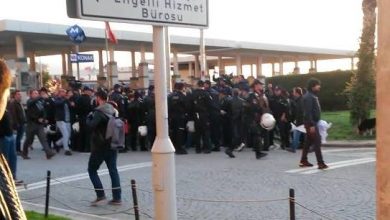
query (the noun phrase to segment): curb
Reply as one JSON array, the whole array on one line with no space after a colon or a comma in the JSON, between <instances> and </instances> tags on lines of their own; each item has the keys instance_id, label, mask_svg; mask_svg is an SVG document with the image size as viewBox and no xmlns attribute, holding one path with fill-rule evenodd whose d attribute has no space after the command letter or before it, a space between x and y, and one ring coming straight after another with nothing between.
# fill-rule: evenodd
<instances>
[{"instance_id":1,"label":"curb","mask_svg":"<svg viewBox=\"0 0 390 220\"><path fill-rule=\"evenodd\" d=\"M376 146L376 140L350 140L346 141L329 141L326 143L322 144L323 147L347 147L356 148L367 147L371 147L375 148Z\"/></svg>"}]
</instances>

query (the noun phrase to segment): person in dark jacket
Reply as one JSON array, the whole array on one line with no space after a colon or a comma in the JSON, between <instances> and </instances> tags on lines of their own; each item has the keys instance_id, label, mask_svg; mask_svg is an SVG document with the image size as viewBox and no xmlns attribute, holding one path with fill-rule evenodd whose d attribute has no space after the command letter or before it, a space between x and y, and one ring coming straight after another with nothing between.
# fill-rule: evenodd
<instances>
[{"instance_id":1,"label":"person in dark jacket","mask_svg":"<svg viewBox=\"0 0 390 220\"><path fill-rule=\"evenodd\" d=\"M174 87L174 91L168 96L168 112L169 120L170 136L173 144L175 148L175 154L188 154L184 147L185 143L186 131L186 126L188 115L188 107L186 97L184 93L184 84L179 82L180 83L175 83Z\"/></svg>"},{"instance_id":2,"label":"person in dark jacket","mask_svg":"<svg viewBox=\"0 0 390 220\"><path fill-rule=\"evenodd\" d=\"M145 95L143 90L137 90L135 94L135 99L137 104L136 107L137 105L136 111L137 109L137 127L138 143L140 147L141 151L149 151L148 147L147 146L147 136L143 136L138 133L138 130L139 126L147 125L147 118L145 112L145 105L144 103Z\"/></svg>"},{"instance_id":3,"label":"person in dark jacket","mask_svg":"<svg viewBox=\"0 0 390 220\"><path fill-rule=\"evenodd\" d=\"M252 92L248 94L244 107L246 108L247 119L249 123L249 127L247 145L249 147L253 147L256 154L256 159L259 159L267 155L266 153L262 152L267 144L267 131L261 127L260 123L262 114L267 112L269 104L263 92L263 84L260 80L256 80L251 84Z\"/></svg>"},{"instance_id":4,"label":"person in dark jacket","mask_svg":"<svg viewBox=\"0 0 390 220\"><path fill-rule=\"evenodd\" d=\"M114 101L117 104L119 112L119 117L124 118L125 118L126 114L127 103L126 99L122 94L122 86L118 84L115 84L113 89L114 89L113 93L110 95L109 99L110 101Z\"/></svg>"},{"instance_id":5,"label":"person in dark jacket","mask_svg":"<svg viewBox=\"0 0 390 220\"><path fill-rule=\"evenodd\" d=\"M144 98L143 105L145 116L147 128L147 135L150 147L152 148L156 135L156 113L155 100L154 85L150 85L148 89L148 93L146 97Z\"/></svg>"},{"instance_id":6,"label":"person in dark jacket","mask_svg":"<svg viewBox=\"0 0 390 220\"><path fill-rule=\"evenodd\" d=\"M44 130L44 126L49 122L46 118L46 113L44 107L44 101L39 95L37 90L30 90L30 98L27 102L27 109L26 114L27 120L26 133L26 137L24 142L23 147L22 155L23 159L31 159L28 155L28 149L33 143L35 135L37 135L40 142L46 154L46 159L51 159L55 154L49 147Z\"/></svg>"},{"instance_id":7,"label":"person in dark jacket","mask_svg":"<svg viewBox=\"0 0 390 220\"><path fill-rule=\"evenodd\" d=\"M85 86L81 95L77 101L76 107L76 111L78 115L79 123L79 131L80 141L78 150L82 152L89 152L90 150L90 143L89 145L90 137L90 133L86 124L86 120L88 115L93 109L92 103L92 99L91 97L93 93L92 89L86 86Z\"/></svg>"},{"instance_id":8,"label":"person in dark jacket","mask_svg":"<svg viewBox=\"0 0 390 220\"><path fill-rule=\"evenodd\" d=\"M211 141L214 146L211 151L220 151L221 144L221 140L222 132L220 124L221 122L221 116L220 111L221 109L219 97L219 92L224 90L228 88L226 87L216 87L212 88L211 86L211 82L207 79L204 83L204 90L208 92L209 95L211 100L211 104L209 110L208 108L209 113L210 133L210 137Z\"/></svg>"},{"instance_id":9,"label":"person in dark jacket","mask_svg":"<svg viewBox=\"0 0 390 220\"><path fill-rule=\"evenodd\" d=\"M210 128L209 115L210 117L209 109L211 109L211 102L212 100L208 92L205 90L203 81L199 80L197 84L198 88L194 89L192 93L191 100L192 98L191 104L193 107L193 115L195 126L195 132L193 140L196 149L196 153L201 153L202 151L207 154L211 152L210 133Z\"/></svg>"},{"instance_id":10,"label":"person in dark jacket","mask_svg":"<svg viewBox=\"0 0 390 220\"><path fill-rule=\"evenodd\" d=\"M272 82L268 82L264 92L267 98L269 103L273 103L275 101L273 101L275 97L274 92L274 88ZM276 128L269 130L268 132L269 146L274 146L274 136L275 130Z\"/></svg>"},{"instance_id":11,"label":"person in dark jacket","mask_svg":"<svg viewBox=\"0 0 390 220\"><path fill-rule=\"evenodd\" d=\"M231 103L232 107L232 118L233 134L232 145L236 148L243 146L245 142L244 138L242 122L243 112L243 104L245 101L238 95L240 94L240 90L236 88L237 89L233 89L233 94Z\"/></svg>"},{"instance_id":12,"label":"person in dark jacket","mask_svg":"<svg viewBox=\"0 0 390 220\"><path fill-rule=\"evenodd\" d=\"M307 93L303 96L304 112L304 124L306 131L306 138L302 153L301 160L299 166L302 167L311 167L314 165L309 162L307 157L309 150L310 146L313 146L317 161L318 165L318 169L325 169L329 167L324 163L321 150L321 138L319 132L318 125L317 125L320 119L321 115L321 109L319 100L317 95L320 90L321 86L320 81L314 78L309 79L307 89L308 89Z\"/></svg>"},{"instance_id":13,"label":"person in dark jacket","mask_svg":"<svg viewBox=\"0 0 390 220\"><path fill-rule=\"evenodd\" d=\"M112 186L112 193L113 199L108 203L112 205L121 205L121 192L120 179L117 167L117 159L118 151L110 148L110 141L105 138L107 124L109 119L107 115L118 116L118 112L111 104L107 103L107 92L101 89L96 94L96 99L99 106L92 112L88 115L86 123L91 131L91 152L88 164L88 171L90 179L95 189L97 199L91 202L91 206L97 206L103 203L106 199L105 191L104 191L102 183L97 172L104 160L107 166L111 180Z\"/></svg>"},{"instance_id":14,"label":"person in dark jacket","mask_svg":"<svg viewBox=\"0 0 390 220\"><path fill-rule=\"evenodd\" d=\"M230 158L234 158L235 157L233 153L234 148L233 141L233 109L232 98L230 95L230 91L227 89L220 91L220 95L221 109L220 111L221 115L222 135L223 145L226 147L225 152Z\"/></svg>"},{"instance_id":15,"label":"person in dark jacket","mask_svg":"<svg viewBox=\"0 0 390 220\"><path fill-rule=\"evenodd\" d=\"M130 149L133 151L137 151L137 141L138 123L138 119L137 114L139 106L139 104L136 99L135 95L135 91L128 91L127 98L128 96L128 103L126 113L126 119L128 123L128 132L126 136L126 145L124 151L128 151Z\"/></svg>"},{"instance_id":16,"label":"person in dark jacket","mask_svg":"<svg viewBox=\"0 0 390 220\"><path fill-rule=\"evenodd\" d=\"M292 114L292 122L294 125L296 129L293 130L293 138L291 146L291 148L286 150L295 153L300 143L301 137L304 133L302 131L303 123L304 113L303 94L302 89L299 87L294 87L293 90Z\"/></svg>"},{"instance_id":17,"label":"person in dark jacket","mask_svg":"<svg viewBox=\"0 0 390 220\"><path fill-rule=\"evenodd\" d=\"M12 127L16 132L16 138L15 142L16 146L16 150L20 155L21 151L21 140L25 132L26 116L26 115L25 111L21 102L22 100L22 96L20 91L16 90L13 95L13 100L10 102L8 107L10 115L12 119Z\"/></svg>"},{"instance_id":18,"label":"person in dark jacket","mask_svg":"<svg viewBox=\"0 0 390 220\"><path fill-rule=\"evenodd\" d=\"M289 119L290 113L288 98L283 95L284 89L283 89L279 86L275 86L274 91L274 96L272 100L270 102L270 107L274 117L276 119L276 123L279 133L281 141L281 149L285 149L290 147L290 124Z\"/></svg>"},{"instance_id":19,"label":"person in dark jacket","mask_svg":"<svg viewBox=\"0 0 390 220\"><path fill-rule=\"evenodd\" d=\"M46 137L48 142L48 144L51 149L55 149L58 153L60 149L61 148L54 143L61 138L61 134L58 130L56 125L55 112L56 112L55 99L56 94L53 94L49 95L48 91L46 88L42 87L39 91L40 97L42 98L46 115L47 123L45 126Z\"/></svg>"}]
</instances>

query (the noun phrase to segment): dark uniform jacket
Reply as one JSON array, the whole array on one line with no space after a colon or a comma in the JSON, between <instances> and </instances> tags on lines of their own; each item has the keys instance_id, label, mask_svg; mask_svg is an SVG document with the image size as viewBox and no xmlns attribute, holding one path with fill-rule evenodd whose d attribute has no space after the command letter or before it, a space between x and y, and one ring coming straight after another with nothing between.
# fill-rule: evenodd
<instances>
[{"instance_id":1,"label":"dark uniform jacket","mask_svg":"<svg viewBox=\"0 0 390 220\"><path fill-rule=\"evenodd\" d=\"M34 99L29 99L27 102L27 109L26 113L27 121L30 122L41 123L37 120L40 119L46 119L46 115L45 106L44 100L41 98L36 98Z\"/></svg>"},{"instance_id":2,"label":"dark uniform jacket","mask_svg":"<svg viewBox=\"0 0 390 220\"><path fill-rule=\"evenodd\" d=\"M184 123L186 122L188 114L187 110L188 106L187 99L186 95L180 91L173 91L168 97L168 112L169 118L170 120L174 118L175 120L179 120L179 119L184 121Z\"/></svg>"},{"instance_id":3,"label":"dark uniform jacket","mask_svg":"<svg viewBox=\"0 0 390 220\"><path fill-rule=\"evenodd\" d=\"M259 123L261 119L261 115L264 113L269 112L269 108L267 99L266 98L263 94L259 94L255 92L251 92L250 94L249 92L247 99L246 98L246 102L245 106L244 104L246 117L251 120L253 120Z\"/></svg>"},{"instance_id":4,"label":"dark uniform jacket","mask_svg":"<svg viewBox=\"0 0 390 220\"><path fill-rule=\"evenodd\" d=\"M272 112L276 120L279 121L281 120L281 117L284 113L287 119L288 117L289 119L289 104L287 99L282 96L273 96L275 97L271 100L270 105Z\"/></svg>"},{"instance_id":5,"label":"dark uniform jacket","mask_svg":"<svg viewBox=\"0 0 390 220\"><path fill-rule=\"evenodd\" d=\"M210 102L210 107L209 112L211 117L219 116L220 112L220 108L221 108L220 104L219 95L218 91L212 88L211 88L207 90L204 90L209 94Z\"/></svg>"},{"instance_id":6,"label":"dark uniform jacket","mask_svg":"<svg viewBox=\"0 0 390 220\"><path fill-rule=\"evenodd\" d=\"M119 116L124 118L125 116L126 106L127 104L126 99L120 92L114 91L111 95L109 99L113 101L117 104L119 113Z\"/></svg>"},{"instance_id":7,"label":"dark uniform jacket","mask_svg":"<svg viewBox=\"0 0 390 220\"><path fill-rule=\"evenodd\" d=\"M82 94L77 100L76 109L77 107L77 114L78 114L80 118L85 118L93 109L93 107L91 103L92 100L90 96L86 94Z\"/></svg>"},{"instance_id":8,"label":"dark uniform jacket","mask_svg":"<svg viewBox=\"0 0 390 220\"><path fill-rule=\"evenodd\" d=\"M244 100L238 96L233 96L231 101L232 109L232 119L235 121L240 121L242 117L244 104L245 100Z\"/></svg>"},{"instance_id":9,"label":"dark uniform jacket","mask_svg":"<svg viewBox=\"0 0 390 220\"><path fill-rule=\"evenodd\" d=\"M194 114L199 120L199 117L209 117L209 110L212 108L211 105L212 98L208 92L202 89L194 89L192 95L192 101L194 109Z\"/></svg>"}]
</instances>

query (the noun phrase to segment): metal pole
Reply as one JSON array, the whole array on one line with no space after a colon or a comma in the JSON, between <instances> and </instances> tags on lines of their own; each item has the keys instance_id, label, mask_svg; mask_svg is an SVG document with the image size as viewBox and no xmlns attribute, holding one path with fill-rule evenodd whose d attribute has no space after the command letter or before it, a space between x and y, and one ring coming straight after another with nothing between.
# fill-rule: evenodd
<instances>
[{"instance_id":1,"label":"metal pole","mask_svg":"<svg viewBox=\"0 0 390 220\"><path fill-rule=\"evenodd\" d=\"M153 26L153 37L154 67L155 97L156 115L156 127L157 135L152 150L152 156L153 166L152 175L154 195L155 220L177 220L176 193L176 186L174 148L168 134L168 110L167 106L166 71L166 59L165 36L164 32L166 27L158 26Z\"/></svg>"},{"instance_id":2,"label":"metal pole","mask_svg":"<svg viewBox=\"0 0 390 220\"><path fill-rule=\"evenodd\" d=\"M112 84L111 86L111 68L109 66L109 48L107 34L107 30L105 30L105 39L106 55L106 70L107 74L105 75L107 75L106 79L108 82L107 84L108 88L111 88Z\"/></svg>"},{"instance_id":3,"label":"metal pole","mask_svg":"<svg viewBox=\"0 0 390 220\"><path fill-rule=\"evenodd\" d=\"M138 201L136 189L136 181L132 179L131 182L132 193L133 201L133 206L135 218L135 220L139 220L139 214Z\"/></svg>"},{"instance_id":4,"label":"metal pole","mask_svg":"<svg viewBox=\"0 0 390 220\"><path fill-rule=\"evenodd\" d=\"M77 69L77 80L80 80L80 69L79 62L78 59L76 64L78 65L76 65ZM79 45L77 45L75 46L76 54L80 53L79 52Z\"/></svg>"},{"instance_id":5,"label":"metal pole","mask_svg":"<svg viewBox=\"0 0 390 220\"><path fill-rule=\"evenodd\" d=\"M45 85L43 83L43 67L41 59L41 57L39 58L40 70L40 83L39 81L40 86L38 87L44 87ZM35 71L34 69L33 71Z\"/></svg>"},{"instance_id":6,"label":"metal pole","mask_svg":"<svg viewBox=\"0 0 390 220\"><path fill-rule=\"evenodd\" d=\"M200 29L200 61L201 75L201 79L204 80L207 75L208 77L208 73L206 73L207 69L205 46L204 33L203 29Z\"/></svg>"},{"instance_id":7,"label":"metal pole","mask_svg":"<svg viewBox=\"0 0 390 220\"><path fill-rule=\"evenodd\" d=\"M166 54L166 58L167 66L166 64L167 71L167 75L166 73L167 79L167 91L170 92L172 91L172 84L171 71L171 67L170 52L171 54L170 45L170 40L169 35L168 28L166 28L165 33L165 40Z\"/></svg>"},{"instance_id":8,"label":"metal pole","mask_svg":"<svg viewBox=\"0 0 390 220\"><path fill-rule=\"evenodd\" d=\"M45 218L48 218L49 210L49 204L50 190L50 186L51 172L49 169L47 172L47 179L46 192L45 209Z\"/></svg>"},{"instance_id":9,"label":"metal pole","mask_svg":"<svg viewBox=\"0 0 390 220\"><path fill-rule=\"evenodd\" d=\"M289 192L289 200L290 216L290 220L295 220L295 194L294 189L290 189Z\"/></svg>"}]
</instances>

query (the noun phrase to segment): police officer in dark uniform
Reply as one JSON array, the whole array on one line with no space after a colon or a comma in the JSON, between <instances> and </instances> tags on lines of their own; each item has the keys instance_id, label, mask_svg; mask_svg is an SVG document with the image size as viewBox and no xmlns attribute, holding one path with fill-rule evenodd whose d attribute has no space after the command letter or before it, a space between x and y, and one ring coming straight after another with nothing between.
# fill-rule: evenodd
<instances>
[{"instance_id":1,"label":"police officer in dark uniform","mask_svg":"<svg viewBox=\"0 0 390 220\"><path fill-rule=\"evenodd\" d=\"M230 95L230 91L227 89L225 89L220 91L221 108L220 113L221 111L221 121L222 129L223 145L226 147L225 152L229 157L233 158L235 157L233 153L234 148L233 141L233 113L232 98Z\"/></svg>"},{"instance_id":2,"label":"police officer in dark uniform","mask_svg":"<svg viewBox=\"0 0 390 220\"><path fill-rule=\"evenodd\" d=\"M290 147L290 124L289 120L290 116L289 102L288 102L287 98L282 96L282 88L279 86L275 86L274 93L274 98L271 100L270 105L272 111L276 121L277 126L279 131L281 142L281 149L285 149Z\"/></svg>"},{"instance_id":3,"label":"police officer in dark uniform","mask_svg":"<svg viewBox=\"0 0 390 220\"><path fill-rule=\"evenodd\" d=\"M174 146L176 150L175 153L178 154L187 154L187 150L183 147L185 143L186 129L187 115L187 105L186 96L184 93L184 84L179 82L174 84L174 90L168 97L168 108L169 118L170 136Z\"/></svg>"},{"instance_id":4,"label":"police officer in dark uniform","mask_svg":"<svg viewBox=\"0 0 390 220\"><path fill-rule=\"evenodd\" d=\"M271 106L271 104L273 101L275 95L274 94L274 90L272 82L268 82L267 84L267 88L265 90L265 94L269 102ZM274 145L274 138L275 128L272 129L268 131L269 146ZM268 146L267 146L265 150L268 150ZM271 108L272 110L272 107Z\"/></svg>"},{"instance_id":5,"label":"police officer in dark uniform","mask_svg":"<svg viewBox=\"0 0 390 220\"><path fill-rule=\"evenodd\" d=\"M211 151L210 136L209 109L211 109L211 102L212 100L208 92L204 88L204 82L201 80L197 82L198 88L194 90L192 94L193 116L195 124L194 144L196 147L196 153L201 153L203 149L203 153L210 153ZM203 147L201 144L202 141Z\"/></svg>"},{"instance_id":6,"label":"police officer in dark uniform","mask_svg":"<svg viewBox=\"0 0 390 220\"><path fill-rule=\"evenodd\" d=\"M267 107L268 105L267 100L263 92L263 84L260 80L256 80L251 84L252 92L249 93L247 98L245 108L246 106L247 119L249 123L248 141L248 145L253 147L253 149L256 153L256 159L260 159L262 157L266 156L267 154L262 152L265 144L267 146L267 137L266 139L267 134L266 130L261 127L260 122L262 114L267 112Z\"/></svg>"},{"instance_id":7,"label":"police officer in dark uniform","mask_svg":"<svg viewBox=\"0 0 390 220\"><path fill-rule=\"evenodd\" d=\"M156 128L155 109L155 100L154 85L150 85L148 89L148 93L143 102L144 106L146 120L148 141L149 141L151 148L153 144L156 136Z\"/></svg>"},{"instance_id":8,"label":"police officer in dark uniform","mask_svg":"<svg viewBox=\"0 0 390 220\"><path fill-rule=\"evenodd\" d=\"M140 150L143 151L148 151L148 149L146 145L147 140L147 136L142 136L138 134L138 130L139 126L146 125L147 123L145 106L144 101L144 95L143 91L139 90L138 89L135 93L134 99L132 103L133 105L134 103L134 109L136 112L136 124L134 125L132 129L131 127L132 137L136 137L138 141L138 145L140 146Z\"/></svg>"},{"instance_id":9,"label":"police officer in dark uniform","mask_svg":"<svg viewBox=\"0 0 390 220\"><path fill-rule=\"evenodd\" d=\"M110 95L109 99L110 101L114 101L117 104L119 113L119 117L124 118L125 118L126 114L126 108L127 103L126 99L122 94L122 89L121 85L117 84L114 85L114 90L112 94Z\"/></svg>"},{"instance_id":10,"label":"police officer in dark uniform","mask_svg":"<svg viewBox=\"0 0 390 220\"><path fill-rule=\"evenodd\" d=\"M211 143L215 146L211 149L214 151L220 151L221 139L221 129L220 125L221 121L220 108L219 92L224 90L224 88L221 88L218 90L211 88L211 82L207 79L204 83L204 87L205 91L207 91L210 97L211 101L211 105L209 109L210 134Z\"/></svg>"},{"instance_id":11,"label":"police officer in dark uniform","mask_svg":"<svg viewBox=\"0 0 390 220\"><path fill-rule=\"evenodd\" d=\"M240 92L240 90L236 88L234 89L233 90L233 94L231 103L232 107L232 125L233 129L232 138L233 136L232 144L235 148L236 147L240 146L245 143L244 139L243 138L242 126L243 106L244 100L239 96Z\"/></svg>"}]
</instances>

